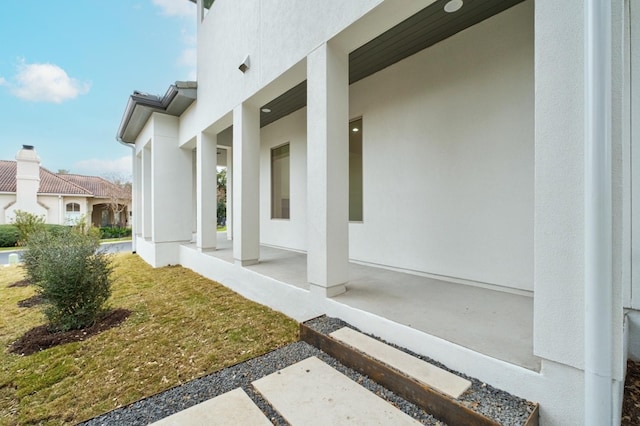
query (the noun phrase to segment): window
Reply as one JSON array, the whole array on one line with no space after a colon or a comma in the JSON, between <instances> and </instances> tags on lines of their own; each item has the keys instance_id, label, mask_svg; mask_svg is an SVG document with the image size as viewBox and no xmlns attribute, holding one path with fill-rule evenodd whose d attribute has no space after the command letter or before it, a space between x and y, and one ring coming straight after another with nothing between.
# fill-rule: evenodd
<instances>
[{"instance_id":1,"label":"window","mask_svg":"<svg viewBox=\"0 0 640 426\"><path fill-rule=\"evenodd\" d=\"M68 203L66 206L66 211L69 213L75 212L79 213L80 211L80 205L77 203Z\"/></svg>"},{"instance_id":2,"label":"window","mask_svg":"<svg viewBox=\"0 0 640 426\"><path fill-rule=\"evenodd\" d=\"M363 122L361 118L349 122L349 131L349 221L363 221L363 156L362 158Z\"/></svg>"},{"instance_id":3,"label":"window","mask_svg":"<svg viewBox=\"0 0 640 426\"><path fill-rule=\"evenodd\" d=\"M290 145L287 143L271 150L271 217L275 219L290 219Z\"/></svg>"},{"instance_id":4,"label":"window","mask_svg":"<svg viewBox=\"0 0 640 426\"><path fill-rule=\"evenodd\" d=\"M68 225L76 225L79 220L81 216L80 211L80 205L77 203L67 203L65 207L66 212L65 217L65 223Z\"/></svg>"}]
</instances>

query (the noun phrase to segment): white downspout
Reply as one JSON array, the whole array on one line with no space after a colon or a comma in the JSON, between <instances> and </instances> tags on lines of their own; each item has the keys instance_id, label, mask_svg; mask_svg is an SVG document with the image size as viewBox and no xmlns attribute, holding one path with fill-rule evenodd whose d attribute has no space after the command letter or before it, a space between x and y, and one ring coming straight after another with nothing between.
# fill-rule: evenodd
<instances>
[{"instance_id":1,"label":"white downspout","mask_svg":"<svg viewBox=\"0 0 640 426\"><path fill-rule=\"evenodd\" d=\"M131 206L133 211L134 204L132 199L139 194L135 194L135 189L136 185L135 183L137 176L136 166L135 145L129 144L122 141L117 138L115 139L122 145L127 147L131 149L132 157L132 193ZM130 216L131 230L131 234L132 253L136 253L136 232L138 224L136 222L134 213L132 216L131 211L127 212Z\"/></svg>"},{"instance_id":2,"label":"white downspout","mask_svg":"<svg viewBox=\"0 0 640 426\"><path fill-rule=\"evenodd\" d=\"M585 425L607 425L612 423L612 347L612 219L611 166L611 6L609 0L585 0L585 198L585 399Z\"/></svg>"},{"instance_id":3,"label":"white downspout","mask_svg":"<svg viewBox=\"0 0 640 426\"><path fill-rule=\"evenodd\" d=\"M62 195L58 195L58 205L59 215L58 224L63 225L64 223L64 216L63 203L63 199Z\"/></svg>"}]
</instances>

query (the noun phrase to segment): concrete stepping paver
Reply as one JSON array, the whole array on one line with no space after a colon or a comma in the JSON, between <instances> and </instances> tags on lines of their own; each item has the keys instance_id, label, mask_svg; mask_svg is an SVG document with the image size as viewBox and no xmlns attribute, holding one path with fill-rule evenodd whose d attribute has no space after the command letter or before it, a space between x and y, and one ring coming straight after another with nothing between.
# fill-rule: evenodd
<instances>
[{"instance_id":1,"label":"concrete stepping paver","mask_svg":"<svg viewBox=\"0 0 640 426\"><path fill-rule=\"evenodd\" d=\"M330 336L392 367L430 387L457 399L463 393L471 386L471 382L425 361L410 355L393 347L347 327L344 327L330 334Z\"/></svg>"},{"instance_id":2,"label":"concrete stepping paver","mask_svg":"<svg viewBox=\"0 0 640 426\"><path fill-rule=\"evenodd\" d=\"M272 424L269 420L244 391L243 389L238 388L231 391L174 414L152 424L156 426L181 426L188 425L193 426L204 425L258 425L271 426Z\"/></svg>"},{"instance_id":3,"label":"concrete stepping paver","mask_svg":"<svg viewBox=\"0 0 640 426\"><path fill-rule=\"evenodd\" d=\"M367 425L415 425L420 423L381 398L315 357L311 357L253 382L253 386L258 390L291 425L352 425L356 424Z\"/></svg>"}]
</instances>

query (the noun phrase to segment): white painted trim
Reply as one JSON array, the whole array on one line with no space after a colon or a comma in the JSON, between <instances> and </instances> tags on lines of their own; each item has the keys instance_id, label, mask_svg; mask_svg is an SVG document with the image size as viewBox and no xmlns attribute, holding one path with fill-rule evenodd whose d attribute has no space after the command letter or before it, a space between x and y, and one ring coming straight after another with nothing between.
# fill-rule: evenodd
<instances>
[{"instance_id":1,"label":"white painted trim","mask_svg":"<svg viewBox=\"0 0 640 426\"><path fill-rule=\"evenodd\" d=\"M594 0L586 0L585 5L585 206L585 330L584 345L585 391L584 417L586 425L602 425L611 423L613 414L612 363L613 359L612 314L613 295L612 270L612 219L611 108L611 60L612 56L611 41L611 3Z\"/></svg>"}]
</instances>

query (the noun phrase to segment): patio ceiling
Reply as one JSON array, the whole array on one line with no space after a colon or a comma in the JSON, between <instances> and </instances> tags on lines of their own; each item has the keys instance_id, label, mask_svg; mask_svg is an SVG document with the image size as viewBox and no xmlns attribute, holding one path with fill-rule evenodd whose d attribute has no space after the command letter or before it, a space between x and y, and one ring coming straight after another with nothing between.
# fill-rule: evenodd
<instances>
[{"instance_id":1,"label":"patio ceiling","mask_svg":"<svg viewBox=\"0 0 640 426\"><path fill-rule=\"evenodd\" d=\"M350 53L349 58L349 83L351 84L367 77L484 20L493 16L525 0L465 0L462 8L453 13L448 13L443 9L450 0L439 0ZM306 106L306 80L261 107L261 109L270 109L269 113L261 112L261 128L297 110Z\"/></svg>"}]
</instances>

